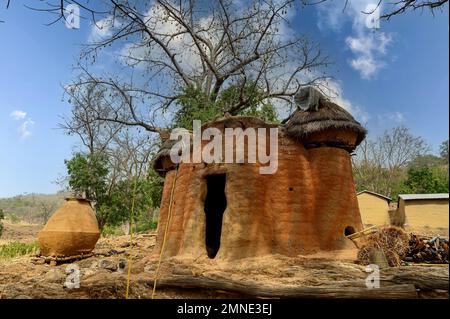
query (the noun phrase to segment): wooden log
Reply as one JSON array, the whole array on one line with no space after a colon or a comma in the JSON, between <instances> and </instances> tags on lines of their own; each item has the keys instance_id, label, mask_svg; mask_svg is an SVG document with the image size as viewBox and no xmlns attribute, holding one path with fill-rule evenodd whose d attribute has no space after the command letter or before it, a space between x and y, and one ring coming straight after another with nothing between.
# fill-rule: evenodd
<instances>
[{"instance_id":1,"label":"wooden log","mask_svg":"<svg viewBox=\"0 0 450 319\"><path fill-rule=\"evenodd\" d=\"M390 283L403 284L413 284L417 288L423 290L433 290L438 289L445 290L449 290L449 278L448 274L428 274L425 276L421 275L418 273L402 273L396 274L385 280Z\"/></svg>"},{"instance_id":2,"label":"wooden log","mask_svg":"<svg viewBox=\"0 0 450 319\"><path fill-rule=\"evenodd\" d=\"M385 286L379 288L369 289L366 287L360 287L360 282L354 287L350 286L342 287L331 286L309 287L304 287L281 285L273 285L261 284L246 280L237 281L221 278L212 278L196 276L172 276L157 280L157 289L162 288L177 288L200 289L214 290L231 292L241 294L245 296L267 298L323 298L327 299L332 298L343 298L347 299L351 298L366 299L413 299L418 297L415 286L411 284L404 284ZM153 286L153 280L142 280L141 278L140 282L144 281L149 286Z\"/></svg>"}]
</instances>

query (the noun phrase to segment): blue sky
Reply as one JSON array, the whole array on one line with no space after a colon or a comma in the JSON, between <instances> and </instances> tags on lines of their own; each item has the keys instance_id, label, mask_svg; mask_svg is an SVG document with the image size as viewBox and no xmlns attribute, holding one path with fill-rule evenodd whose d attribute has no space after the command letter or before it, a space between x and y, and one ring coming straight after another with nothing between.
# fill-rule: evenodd
<instances>
[{"instance_id":1,"label":"blue sky","mask_svg":"<svg viewBox=\"0 0 450 319\"><path fill-rule=\"evenodd\" d=\"M339 99L369 130L369 136L374 137L392 126L403 125L409 128L413 134L423 136L436 153L442 140L448 139L449 93L449 33L448 7L445 13L438 12L434 17L427 12L417 12L399 16L388 22L382 21L379 29L373 30L361 25L360 6L368 4L369 0L360 0L343 12L340 1L327 6L311 7L290 15L291 27L297 32L301 32L320 44L322 51L327 54L334 63L329 70L334 77L333 86L339 94ZM86 42L91 32L91 27L86 20L82 20L80 29L67 29L62 22L49 27L44 24L51 21L51 16L26 9L20 1L13 1L9 9L0 8L0 20L5 20L0 27L0 197L12 196L27 192L52 193L60 188L53 182L65 173L64 160L70 157L77 140L64 134L58 127L61 116L68 113L70 106L63 102L61 85L70 81L74 75L72 69L80 50L80 45Z\"/></svg>"}]
</instances>

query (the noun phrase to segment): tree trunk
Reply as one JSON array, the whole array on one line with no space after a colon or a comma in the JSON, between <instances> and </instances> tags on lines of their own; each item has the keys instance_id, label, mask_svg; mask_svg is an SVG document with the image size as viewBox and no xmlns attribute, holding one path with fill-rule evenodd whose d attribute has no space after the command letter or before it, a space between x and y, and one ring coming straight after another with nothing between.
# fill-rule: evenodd
<instances>
[{"instance_id":1,"label":"tree trunk","mask_svg":"<svg viewBox=\"0 0 450 319\"><path fill-rule=\"evenodd\" d=\"M340 286L302 287L279 285L258 284L254 282L242 280L238 281L223 279L216 279L204 277L192 276L170 276L172 277L162 278L157 281L157 288L181 288L219 290L237 293L247 296L253 297L290 298L348 298L371 299L412 299L418 297L414 284L403 284L384 286L379 288L369 289L365 287L361 287L361 283L355 282L356 286ZM153 285L153 280L144 280L149 285Z\"/></svg>"}]
</instances>

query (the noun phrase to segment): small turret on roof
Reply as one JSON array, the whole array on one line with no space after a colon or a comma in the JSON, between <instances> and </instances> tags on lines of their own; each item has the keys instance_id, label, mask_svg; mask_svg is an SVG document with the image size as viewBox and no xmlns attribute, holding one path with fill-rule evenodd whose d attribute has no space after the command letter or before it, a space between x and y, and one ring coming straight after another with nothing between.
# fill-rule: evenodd
<instances>
[{"instance_id":1,"label":"small turret on roof","mask_svg":"<svg viewBox=\"0 0 450 319\"><path fill-rule=\"evenodd\" d=\"M327 99L315 89L309 88L305 88L306 92L302 90L299 94L302 96L301 100L306 102L301 103L296 111L290 116L285 125L287 134L298 139L306 139L312 135L332 130L335 131L344 131L356 134L356 138L353 145L348 146L355 147L360 144L365 137L367 133L366 129L362 127L360 123L354 119L352 115L343 108ZM306 96L309 94L313 96L309 100Z\"/></svg>"}]
</instances>

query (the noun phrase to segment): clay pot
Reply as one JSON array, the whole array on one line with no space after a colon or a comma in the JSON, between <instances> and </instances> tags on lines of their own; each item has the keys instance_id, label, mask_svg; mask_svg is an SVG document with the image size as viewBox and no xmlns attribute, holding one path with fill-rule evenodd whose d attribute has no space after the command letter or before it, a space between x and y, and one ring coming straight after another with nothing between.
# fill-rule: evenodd
<instances>
[{"instance_id":1,"label":"clay pot","mask_svg":"<svg viewBox=\"0 0 450 319\"><path fill-rule=\"evenodd\" d=\"M41 255L46 256L72 256L89 253L93 250L100 235L97 220L89 201L84 199L76 198L67 198L65 204L53 214L38 236Z\"/></svg>"}]
</instances>

